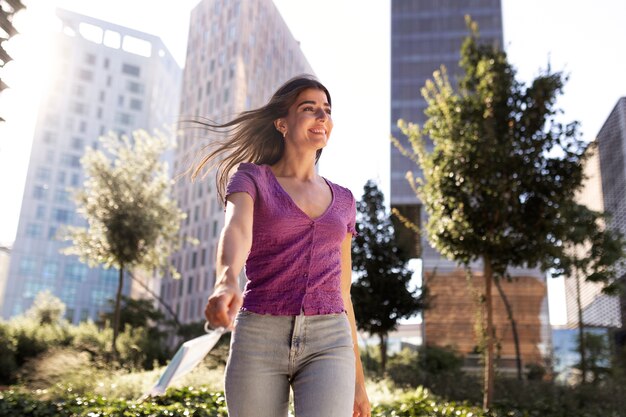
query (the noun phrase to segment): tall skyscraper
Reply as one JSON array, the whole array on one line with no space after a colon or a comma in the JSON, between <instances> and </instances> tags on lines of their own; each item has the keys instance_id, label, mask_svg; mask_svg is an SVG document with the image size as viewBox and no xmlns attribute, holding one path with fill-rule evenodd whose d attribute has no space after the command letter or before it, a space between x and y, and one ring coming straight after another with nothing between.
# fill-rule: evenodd
<instances>
[{"instance_id":1,"label":"tall skyscraper","mask_svg":"<svg viewBox=\"0 0 626 417\"><path fill-rule=\"evenodd\" d=\"M575 276L564 279L567 320L567 327L577 327L580 322L579 309L582 314L582 323L587 327L619 328L621 324L619 297L602 293L603 283L586 282L584 276ZM589 155L584 168L585 180L581 189L576 198L578 202L595 211L605 212L602 175L600 168L600 157L597 146L590 146L586 149ZM580 297L580 306L577 304ZM607 171L605 175L611 175Z\"/></svg>"},{"instance_id":2,"label":"tall skyscraper","mask_svg":"<svg viewBox=\"0 0 626 417\"><path fill-rule=\"evenodd\" d=\"M603 198L604 208L609 215L608 227L620 232L626 236L626 97L620 98L597 135ZM618 341L622 346L626 346L626 294L622 294L620 301L620 311L619 315L621 331ZM626 285L626 266L622 266L618 272L618 278Z\"/></svg>"},{"instance_id":3,"label":"tall skyscraper","mask_svg":"<svg viewBox=\"0 0 626 417\"><path fill-rule=\"evenodd\" d=\"M391 134L407 147L408 141L395 126L399 118L422 125L427 120L424 112L427 105L420 92L427 80L433 78L433 72L445 66L453 84L461 74L458 64L462 42L469 32L465 20L466 14L478 23L481 41L502 48L503 42L501 0L391 0ZM428 243L424 236L418 237L398 224L396 230L402 244L413 257L422 256L424 280L432 297L431 307L424 312L424 337L427 344L455 346L461 353L469 355L474 352L478 343L473 329L478 305L473 291L482 291L480 265L475 266L473 287L469 288L465 273L453 262L443 259ZM536 362L541 363L549 351L550 337L545 278L538 270L515 269L509 272L514 276L513 282L502 282L502 288L513 310L521 342L521 354L524 363ZM416 177L420 176L417 166L391 145L391 205L417 224L425 222L425 215L418 200L406 179L406 172L411 170ZM514 344L505 304L494 287L494 304L496 335L500 344L500 367L513 368ZM471 359L466 365L472 366Z\"/></svg>"},{"instance_id":4,"label":"tall skyscraper","mask_svg":"<svg viewBox=\"0 0 626 417\"><path fill-rule=\"evenodd\" d=\"M89 268L76 258L60 254L59 250L68 244L56 239L58 229L65 225L86 225L77 213L69 189L80 187L84 179L80 159L87 147L98 147L97 138L111 131L126 135L139 128L149 131L173 126L177 117L180 88L181 70L158 37L64 10L58 10L59 27L57 33L52 34L55 60L45 71L54 74L42 100L36 125L17 234L13 249L2 311L4 319L22 313L29 308L37 292L48 289L67 305L67 319L75 322L89 318L97 319L99 311L108 308L107 300L115 297L117 271Z\"/></svg>"},{"instance_id":5,"label":"tall skyscraper","mask_svg":"<svg viewBox=\"0 0 626 417\"><path fill-rule=\"evenodd\" d=\"M277 88L292 76L303 73L312 73L312 70L275 6L271 0L239 0L226 2L222 0L202 0L191 12L187 57L184 73L180 112L182 118L201 117L223 122L246 110L258 107L266 103ZM217 196L214 173L210 174L192 183L186 175L176 182L175 191L179 206L188 216L180 229L184 237L197 239L198 245L186 244L171 260L181 275L179 280L166 276L161 280L160 294L177 314L181 323L204 320L203 311L207 298L212 292L216 276L215 265L217 243L224 221L223 207ZM179 140L174 168L177 174L188 170L196 156L202 153L201 146L216 139L216 135L196 129L183 129Z\"/></svg>"}]
</instances>

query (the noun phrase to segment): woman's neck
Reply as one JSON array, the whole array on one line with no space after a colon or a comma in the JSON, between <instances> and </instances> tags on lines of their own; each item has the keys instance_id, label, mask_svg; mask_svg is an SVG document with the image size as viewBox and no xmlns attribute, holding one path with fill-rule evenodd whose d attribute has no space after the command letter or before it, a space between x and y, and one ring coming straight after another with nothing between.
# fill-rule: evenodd
<instances>
[{"instance_id":1,"label":"woman's neck","mask_svg":"<svg viewBox=\"0 0 626 417\"><path fill-rule=\"evenodd\" d=\"M278 162L271 167L276 177L291 177L303 181L311 181L317 179L318 176L315 170L315 154L311 157L310 155L292 156L285 154Z\"/></svg>"}]
</instances>

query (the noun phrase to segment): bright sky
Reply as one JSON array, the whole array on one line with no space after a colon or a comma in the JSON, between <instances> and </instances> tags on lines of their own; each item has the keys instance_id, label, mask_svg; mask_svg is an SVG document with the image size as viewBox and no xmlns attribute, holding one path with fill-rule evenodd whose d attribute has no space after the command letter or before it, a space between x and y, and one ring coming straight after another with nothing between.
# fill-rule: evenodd
<instances>
[{"instance_id":1,"label":"bright sky","mask_svg":"<svg viewBox=\"0 0 626 417\"><path fill-rule=\"evenodd\" d=\"M382 189L388 196L389 134L390 0L318 0L312 3L295 0L274 0L276 4L319 78L325 83L333 96L333 116L335 124L331 141L321 161L321 173L335 182L348 186L359 199L365 181L371 178L379 180ZM626 59L623 43L626 38L626 2L622 0L503 0L505 47L522 80L528 80L550 63L553 70L563 70L571 76L559 105L564 109L564 121L580 120L585 140L592 140L618 99L626 94ZM16 24L21 33L5 44L15 61L6 65L2 78L12 87L0 94L0 113L8 121L0 126L0 190L3 196L0 211L0 243L11 243L15 238L40 90L46 75L45 38L42 33L44 17L51 15L57 6L159 36L182 66L186 49L189 13L199 0L179 0L175 2L162 0L48 0L44 2L29 0L29 9L17 15ZM553 320L560 321L553 308Z\"/></svg>"}]
</instances>

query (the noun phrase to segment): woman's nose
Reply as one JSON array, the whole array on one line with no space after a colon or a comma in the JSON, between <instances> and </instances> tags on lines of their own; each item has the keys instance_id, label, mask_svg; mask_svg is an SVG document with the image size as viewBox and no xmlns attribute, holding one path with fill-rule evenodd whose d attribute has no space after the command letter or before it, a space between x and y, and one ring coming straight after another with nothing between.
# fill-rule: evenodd
<instances>
[{"instance_id":1,"label":"woman's nose","mask_svg":"<svg viewBox=\"0 0 626 417\"><path fill-rule=\"evenodd\" d=\"M323 109L319 109L317 113L317 118L323 120L327 119L328 116L325 110Z\"/></svg>"}]
</instances>

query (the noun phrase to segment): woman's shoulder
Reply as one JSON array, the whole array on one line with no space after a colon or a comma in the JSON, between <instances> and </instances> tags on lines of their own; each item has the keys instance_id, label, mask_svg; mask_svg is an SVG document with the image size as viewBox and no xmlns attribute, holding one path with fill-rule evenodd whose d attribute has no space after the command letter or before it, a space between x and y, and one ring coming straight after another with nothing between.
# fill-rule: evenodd
<instances>
[{"instance_id":1,"label":"woman's shoulder","mask_svg":"<svg viewBox=\"0 0 626 417\"><path fill-rule=\"evenodd\" d=\"M343 200L351 201L355 200L351 190L346 187L342 186L331 181L327 179L326 180L331 186L336 195L336 197L338 197Z\"/></svg>"},{"instance_id":2,"label":"woman's shoulder","mask_svg":"<svg viewBox=\"0 0 626 417\"><path fill-rule=\"evenodd\" d=\"M254 163L246 162L242 162L238 165L237 172L245 172L253 174L257 174L262 170L262 166L258 165Z\"/></svg>"}]
</instances>

